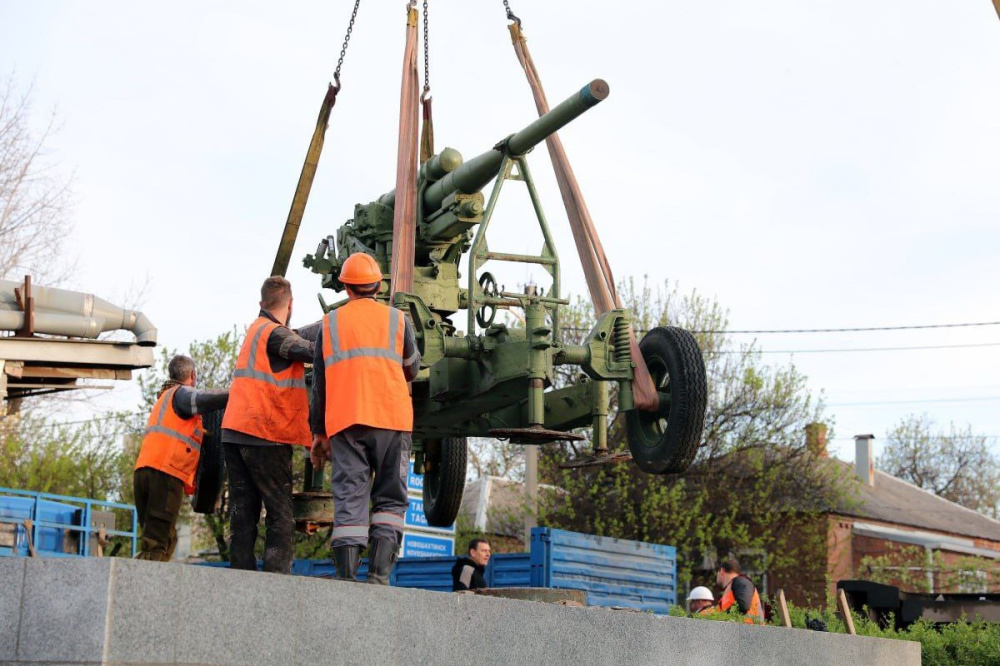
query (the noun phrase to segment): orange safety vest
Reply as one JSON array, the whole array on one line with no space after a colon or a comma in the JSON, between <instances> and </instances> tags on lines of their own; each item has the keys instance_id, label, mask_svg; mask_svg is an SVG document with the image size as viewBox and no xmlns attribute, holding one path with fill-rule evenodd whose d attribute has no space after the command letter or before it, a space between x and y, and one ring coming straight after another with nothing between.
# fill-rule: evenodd
<instances>
[{"instance_id":1,"label":"orange safety vest","mask_svg":"<svg viewBox=\"0 0 1000 666\"><path fill-rule=\"evenodd\" d=\"M174 386L160 395L150 414L139 454L134 469L146 467L155 469L181 480L184 484L186 494L194 493L194 483L203 439L202 418L200 414L188 419L184 419L177 415L172 406L173 397L179 387Z\"/></svg>"},{"instance_id":2,"label":"orange safety vest","mask_svg":"<svg viewBox=\"0 0 1000 666\"><path fill-rule=\"evenodd\" d=\"M293 361L288 369L278 372L272 371L266 348L269 335L281 325L260 316L249 328L237 360L230 389L230 396L221 427L250 435L266 441L310 447L312 439L308 423L309 401L305 378L304 362Z\"/></svg>"},{"instance_id":3,"label":"orange safety vest","mask_svg":"<svg viewBox=\"0 0 1000 666\"><path fill-rule=\"evenodd\" d=\"M763 607L755 585L750 608L744 615L744 622L750 624L764 624L764 618ZM731 583L726 588L723 595L718 602L718 608L722 613L737 604ZM749 581L748 577L739 575Z\"/></svg>"},{"instance_id":4,"label":"orange safety vest","mask_svg":"<svg viewBox=\"0 0 1000 666\"><path fill-rule=\"evenodd\" d=\"M413 425L413 407L402 365L404 344L405 322L402 312L368 298L359 298L325 315L323 322L323 352L325 371L326 401L325 417L326 433L329 438L354 424L411 433Z\"/></svg>"}]
</instances>

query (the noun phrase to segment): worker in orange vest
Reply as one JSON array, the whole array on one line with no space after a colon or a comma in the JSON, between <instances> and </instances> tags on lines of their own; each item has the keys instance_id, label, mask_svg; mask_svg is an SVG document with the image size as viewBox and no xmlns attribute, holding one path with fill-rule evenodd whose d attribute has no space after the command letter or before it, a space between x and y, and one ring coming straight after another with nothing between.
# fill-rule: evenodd
<instances>
[{"instance_id":1,"label":"worker in orange vest","mask_svg":"<svg viewBox=\"0 0 1000 666\"><path fill-rule=\"evenodd\" d=\"M735 605L744 618L744 622L751 624L764 624L763 606L756 588L752 581L746 576L742 574L738 561L733 558L720 562L717 574L717 583L724 591L716 607L718 612L726 612Z\"/></svg>"},{"instance_id":2,"label":"worker in orange vest","mask_svg":"<svg viewBox=\"0 0 1000 666\"><path fill-rule=\"evenodd\" d=\"M134 499L137 511L138 524L142 532L138 560L170 561L177 543L176 525L184 494L192 494L195 489L195 479L203 436L201 415L225 408L229 395L228 390L203 391L195 389L196 369L192 358L178 354L168 362L168 378L161 388L150 415L133 474Z\"/></svg>"},{"instance_id":3,"label":"worker in orange vest","mask_svg":"<svg viewBox=\"0 0 1000 666\"><path fill-rule=\"evenodd\" d=\"M331 543L339 579L355 580L362 548L369 546L368 582L387 585L401 539L408 503L406 481L412 440L413 412L408 385L420 370L420 356L411 324L401 311L378 302L375 298L381 287L383 275L377 262L366 253L355 253L345 260L338 279L346 285L349 302L324 316L314 358L314 378L310 426L313 434L312 461L320 470L328 457L333 461L332 486L335 512Z\"/></svg>"},{"instance_id":4,"label":"worker in orange vest","mask_svg":"<svg viewBox=\"0 0 1000 666\"><path fill-rule=\"evenodd\" d=\"M268 572L289 573L293 557L292 450L294 446L310 447L311 443L308 421L308 391L305 381L305 363L311 361L319 322L295 332L289 328L293 302L291 285L284 277L271 276L262 284L259 316L249 327L235 366L230 401L222 422L222 432L229 482L230 524L230 567L238 569L257 570L257 562L254 553L262 505L266 510L266 533L263 569Z\"/></svg>"}]
</instances>

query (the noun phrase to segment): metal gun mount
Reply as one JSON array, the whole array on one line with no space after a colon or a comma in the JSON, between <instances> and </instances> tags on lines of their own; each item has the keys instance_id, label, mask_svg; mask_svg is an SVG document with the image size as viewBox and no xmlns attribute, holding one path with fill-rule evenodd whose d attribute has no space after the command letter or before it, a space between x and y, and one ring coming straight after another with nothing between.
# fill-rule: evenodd
<instances>
[{"instance_id":1,"label":"metal gun mount","mask_svg":"<svg viewBox=\"0 0 1000 666\"><path fill-rule=\"evenodd\" d=\"M581 345L561 342L559 309L570 303L560 295L560 263L525 155L535 146L608 97L609 87L597 78L549 112L468 162L451 147L425 162L419 170L413 293L396 293L393 304L410 315L423 358L421 373L413 383L415 472L424 474L424 507L429 524L446 527L454 522L464 489L467 436L506 438L526 445L586 438L572 431L589 426L594 455L606 454L610 382L618 382L618 410L626 413L630 450L639 468L652 473L677 473L688 467L698 447L705 408L705 372L700 352L691 334L675 328L654 328L640 345L660 393L660 411L654 414L634 409L632 395L633 368L629 346L630 313L618 308L601 315ZM389 302L395 192L390 191L367 204L356 204L353 218L320 242L315 253L305 257L304 265L322 276L322 287L343 291L338 275L349 254L365 251L377 260L385 277L378 298ZM492 252L486 236L502 189L508 179L525 182L544 241L539 256ZM487 261L540 264L553 279L548 294L534 288L523 294L501 291L491 273L479 271ZM582 378L578 383L557 387L554 367L562 365L579 366ZM523 311L524 327L509 327L494 320L497 309L517 308ZM467 335L457 331L451 318L460 310L467 311ZM315 493L322 481L307 468L307 493ZM465 253L469 254L468 276L463 286L458 265ZM495 178L488 203L480 191ZM322 509L313 502L304 510L314 516ZM328 306L320 295L320 302L327 313L347 300Z\"/></svg>"}]
</instances>

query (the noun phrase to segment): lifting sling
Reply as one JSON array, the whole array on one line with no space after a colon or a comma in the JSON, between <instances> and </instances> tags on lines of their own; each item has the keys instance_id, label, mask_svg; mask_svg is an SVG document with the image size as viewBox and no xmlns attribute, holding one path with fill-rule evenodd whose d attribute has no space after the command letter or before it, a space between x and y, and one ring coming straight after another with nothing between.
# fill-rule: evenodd
<instances>
[{"instance_id":1,"label":"lifting sling","mask_svg":"<svg viewBox=\"0 0 1000 666\"><path fill-rule=\"evenodd\" d=\"M391 297L398 292L412 293L413 289L413 271L415 248L415 228L417 216L417 139L419 116L418 76L416 62L417 40L417 13L415 0L411 0L407 7L406 42L404 53L400 103L398 148L397 152L396 197L393 218L393 236L391 262Z\"/></svg>"},{"instance_id":2,"label":"lifting sling","mask_svg":"<svg viewBox=\"0 0 1000 666\"><path fill-rule=\"evenodd\" d=\"M330 115L340 88L340 74L358 11L360 0L356 0L354 6L336 68L333 75L334 82L329 84L318 115L316 124L297 184L270 275L285 276L314 179L324 144L326 131L328 127Z\"/></svg>"},{"instance_id":3,"label":"lifting sling","mask_svg":"<svg viewBox=\"0 0 1000 666\"><path fill-rule=\"evenodd\" d=\"M558 134L553 134L546 139L546 143L589 289L595 313L600 315L612 309L621 307L621 302L616 289L614 277L592 219ZM507 17L514 22L508 25L517 57L525 73L533 95L537 110L540 116L548 112L549 106L539 76L527 47L520 19L513 15L507 5ZM648 411L656 411L659 406L659 395L640 352L635 336L634 330L630 330L630 343L632 359L635 366L633 390L636 407Z\"/></svg>"}]
</instances>

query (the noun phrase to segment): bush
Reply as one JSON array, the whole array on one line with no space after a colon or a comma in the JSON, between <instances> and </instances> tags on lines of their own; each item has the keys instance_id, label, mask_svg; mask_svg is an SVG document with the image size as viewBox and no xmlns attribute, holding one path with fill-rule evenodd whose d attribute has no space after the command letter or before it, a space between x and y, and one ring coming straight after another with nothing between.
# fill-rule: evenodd
<instances>
[{"instance_id":1,"label":"bush","mask_svg":"<svg viewBox=\"0 0 1000 666\"><path fill-rule=\"evenodd\" d=\"M852 613L857 634L870 637L921 642L922 664L937 666L1000 664L1000 625L977 620L971 622L964 619L958 622L941 626L922 620L918 621L905 630L897 631L891 628L883 629L867 617ZM810 619L820 619L831 633L846 633L846 628L838 613L832 607L820 608L800 608L788 603L789 616L793 628L806 629L806 622ZM671 616L691 617L705 620L742 622L742 617L734 613L719 613L708 616L691 615L676 605L670 612ZM776 612L769 625L780 626L781 621Z\"/></svg>"}]
</instances>

